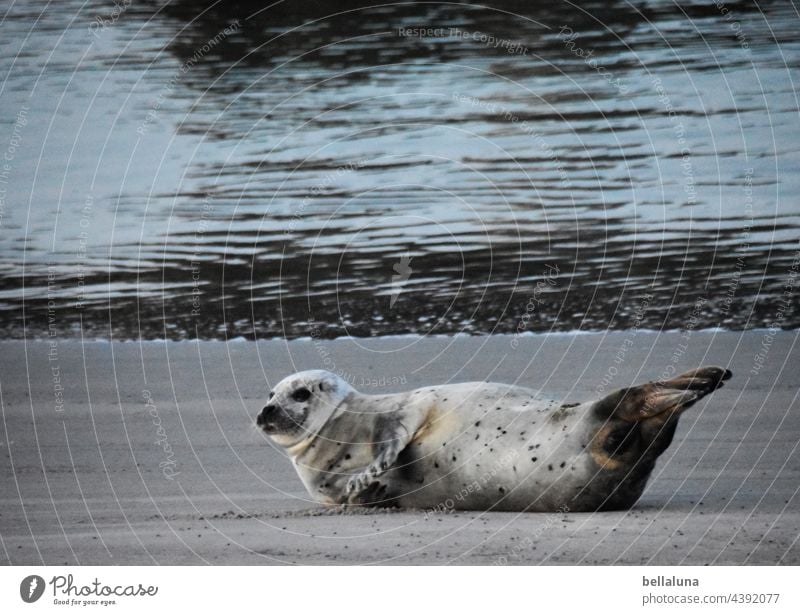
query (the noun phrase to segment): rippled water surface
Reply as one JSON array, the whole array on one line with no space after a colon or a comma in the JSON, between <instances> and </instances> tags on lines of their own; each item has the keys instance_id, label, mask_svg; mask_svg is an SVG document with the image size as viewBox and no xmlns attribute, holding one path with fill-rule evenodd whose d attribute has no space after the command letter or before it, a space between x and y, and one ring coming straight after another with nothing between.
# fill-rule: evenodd
<instances>
[{"instance_id":1,"label":"rippled water surface","mask_svg":"<svg viewBox=\"0 0 800 615\"><path fill-rule=\"evenodd\" d=\"M578 7L559 1L468 4L277 3L118 2L15 3L2 17L2 106L0 325L10 337L76 336L128 338L206 338L617 329L799 327L797 282L800 205L800 128L798 102L800 16L790 2L580 2Z\"/></svg>"}]
</instances>

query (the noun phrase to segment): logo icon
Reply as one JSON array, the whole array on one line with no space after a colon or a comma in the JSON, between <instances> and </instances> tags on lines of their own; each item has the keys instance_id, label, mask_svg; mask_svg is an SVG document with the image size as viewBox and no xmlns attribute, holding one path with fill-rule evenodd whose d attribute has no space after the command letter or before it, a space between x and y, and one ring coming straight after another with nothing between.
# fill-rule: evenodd
<instances>
[{"instance_id":1,"label":"logo icon","mask_svg":"<svg viewBox=\"0 0 800 615\"><path fill-rule=\"evenodd\" d=\"M390 300L390 309L392 309L403 289L403 287L410 277L414 270L410 266L411 258L407 253L401 257L400 261L393 265L393 269L396 274L392 278L392 288Z\"/></svg>"},{"instance_id":2,"label":"logo icon","mask_svg":"<svg viewBox=\"0 0 800 615\"><path fill-rule=\"evenodd\" d=\"M43 595L45 588L45 582L43 578L37 575L30 575L22 580L20 587L20 595L23 601L27 603L32 603L37 601Z\"/></svg>"}]
</instances>

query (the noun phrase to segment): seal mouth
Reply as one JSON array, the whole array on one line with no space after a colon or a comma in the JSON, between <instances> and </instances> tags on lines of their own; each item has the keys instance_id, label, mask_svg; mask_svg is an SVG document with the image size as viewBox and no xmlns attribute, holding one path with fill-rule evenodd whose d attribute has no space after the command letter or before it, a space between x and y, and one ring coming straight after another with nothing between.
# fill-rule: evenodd
<instances>
[{"instance_id":1,"label":"seal mouth","mask_svg":"<svg viewBox=\"0 0 800 615\"><path fill-rule=\"evenodd\" d=\"M300 414L296 416L289 415L282 410L274 416L268 418L257 417L257 425L262 431L268 435L290 435L301 431L304 427L309 411L305 407Z\"/></svg>"},{"instance_id":2,"label":"seal mouth","mask_svg":"<svg viewBox=\"0 0 800 615\"><path fill-rule=\"evenodd\" d=\"M269 423L261 423L260 427L262 431L268 434L273 434L276 430L276 424L272 422L267 422Z\"/></svg>"}]
</instances>

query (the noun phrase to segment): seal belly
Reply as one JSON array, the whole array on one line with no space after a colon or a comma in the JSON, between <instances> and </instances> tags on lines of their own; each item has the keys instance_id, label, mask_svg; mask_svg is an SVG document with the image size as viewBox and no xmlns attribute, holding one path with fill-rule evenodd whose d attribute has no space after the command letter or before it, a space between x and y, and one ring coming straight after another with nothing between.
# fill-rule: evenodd
<instances>
[{"instance_id":1,"label":"seal belly","mask_svg":"<svg viewBox=\"0 0 800 615\"><path fill-rule=\"evenodd\" d=\"M566 406L538 399L534 392L526 389L484 385L468 389L462 386L455 390L439 389L436 407L428 422L402 454L396 466L386 478L393 488L395 498L400 505L435 510L565 510L578 509L573 499L585 490L597 467L584 448L592 435L584 417L586 407Z\"/></svg>"}]
</instances>

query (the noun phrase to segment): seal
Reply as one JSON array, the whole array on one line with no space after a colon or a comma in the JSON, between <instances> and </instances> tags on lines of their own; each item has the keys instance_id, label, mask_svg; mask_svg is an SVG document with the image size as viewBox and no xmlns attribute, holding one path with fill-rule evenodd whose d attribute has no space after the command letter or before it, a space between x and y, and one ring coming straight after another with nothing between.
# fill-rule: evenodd
<instances>
[{"instance_id":1,"label":"seal","mask_svg":"<svg viewBox=\"0 0 800 615\"><path fill-rule=\"evenodd\" d=\"M630 508L639 499L658 458L671 443L681 414L732 376L730 371L720 367L701 367L671 379L618 390L599 400L573 404L542 400L529 388L495 383L475 382L428 387L397 394L363 395L334 373L318 370L299 372L279 382L255 422L275 443L286 450L307 490L316 501L329 505L401 506L409 508L546 512L619 510Z\"/></svg>"}]
</instances>

